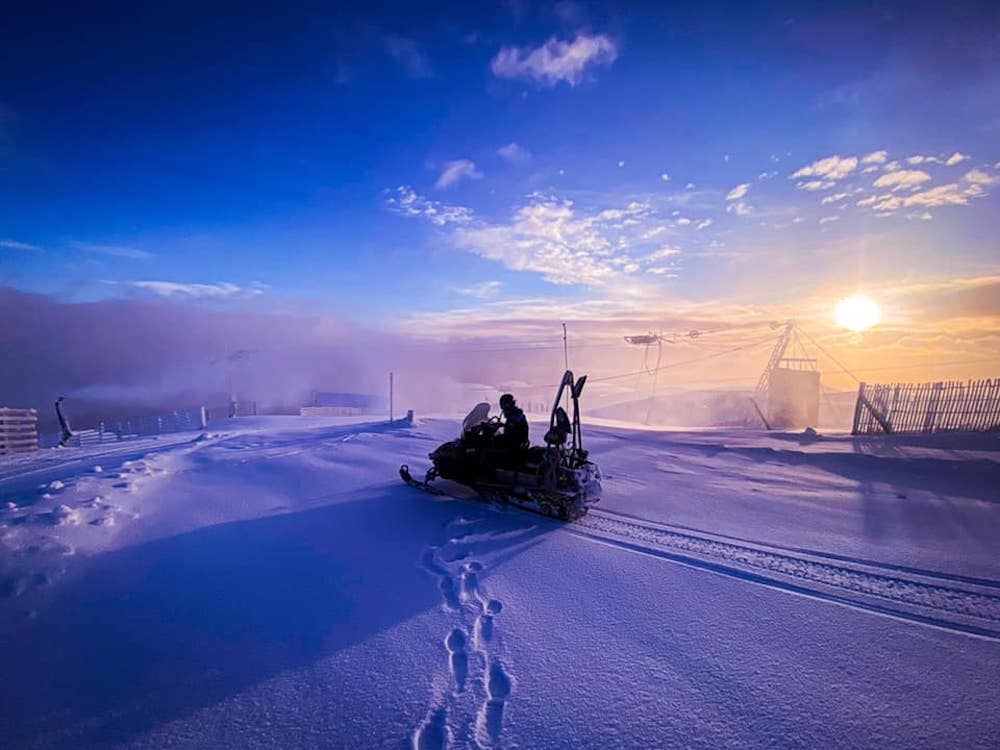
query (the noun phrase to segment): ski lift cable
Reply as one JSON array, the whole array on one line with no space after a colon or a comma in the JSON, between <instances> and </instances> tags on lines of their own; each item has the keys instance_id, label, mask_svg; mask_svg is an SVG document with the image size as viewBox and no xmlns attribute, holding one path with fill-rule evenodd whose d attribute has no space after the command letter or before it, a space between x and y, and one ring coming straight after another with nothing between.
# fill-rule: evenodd
<instances>
[{"instance_id":1,"label":"ski lift cable","mask_svg":"<svg viewBox=\"0 0 1000 750\"><path fill-rule=\"evenodd\" d=\"M796 329L800 330L807 339L823 353L839 368L846 374L852 378L856 383L860 384L861 382L857 375L844 365L835 357L821 345L806 331L796 326Z\"/></svg>"},{"instance_id":2,"label":"ski lift cable","mask_svg":"<svg viewBox=\"0 0 1000 750\"><path fill-rule=\"evenodd\" d=\"M682 361L663 364L651 372L653 373L663 370L671 369L704 361L728 354L753 348L758 347L764 344L773 342L773 335L765 338L746 344L703 356ZM588 377L588 382L605 382L645 374L644 370L636 371L601 377ZM558 387L558 383L532 386L537 389Z\"/></svg>"}]
</instances>

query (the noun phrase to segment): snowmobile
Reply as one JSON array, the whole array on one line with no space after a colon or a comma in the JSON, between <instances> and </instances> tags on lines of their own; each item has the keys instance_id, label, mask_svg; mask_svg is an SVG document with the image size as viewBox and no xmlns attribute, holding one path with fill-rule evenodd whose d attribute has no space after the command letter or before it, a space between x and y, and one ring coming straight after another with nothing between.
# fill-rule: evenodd
<instances>
[{"instance_id":1,"label":"snowmobile","mask_svg":"<svg viewBox=\"0 0 1000 750\"><path fill-rule=\"evenodd\" d=\"M422 481L413 478L407 465L400 466L400 476L407 484L435 494L444 494L440 488L430 484L439 477L470 487L485 499L502 504L510 504L565 521L583 517L590 505L598 501L601 495L600 468L588 458L588 452L583 449L579 410L579 398L586 381L586 375L575 380L572 372L567 369L560 384L550 416L549 428L544 438L545 445L509 450L497 446L497 434L503 424L498 417L489 417L490 404L480 402L463 420L461 437L440 446L429 456L433 464ZM572 421L560 403L567 388L572 404Z\"/></svg>"}]
</instances>

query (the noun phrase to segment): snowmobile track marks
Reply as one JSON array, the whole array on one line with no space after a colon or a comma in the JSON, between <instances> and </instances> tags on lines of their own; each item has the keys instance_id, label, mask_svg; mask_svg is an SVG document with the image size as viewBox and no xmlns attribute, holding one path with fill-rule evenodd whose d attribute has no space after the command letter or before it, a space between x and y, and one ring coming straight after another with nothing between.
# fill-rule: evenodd
<instances>
[{"instance_id":1,"label":"snowmobile track marks","mask_svg":"<svg viewBox=\"0 0 1000 750\"><path fill-rule=\"evenodd\" d=\"M596 511L565 528L572 533L623 548L655 555L691 566L808 596L945 629L1000 640L1000 597L992 592L981 592L937 581L931 583L914 574L904 574L899 570L872 570L872 565L841 562L806 553L793 554L761 544L744 544L671 528L665 525L613 516L603 511Z\"/></svg>"}]
</instances>

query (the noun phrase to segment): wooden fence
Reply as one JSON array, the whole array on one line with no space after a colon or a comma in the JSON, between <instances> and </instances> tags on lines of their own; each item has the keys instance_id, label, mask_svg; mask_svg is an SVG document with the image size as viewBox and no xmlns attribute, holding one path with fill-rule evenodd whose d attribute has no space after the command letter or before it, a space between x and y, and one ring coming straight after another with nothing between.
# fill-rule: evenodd
<instances>
[{"instance_id":1,"label":"wooden fence","mask_svg":"<svg viewBox=\"0 0 1000 750\"><path fill-rule=\"evenodd\" d=\"M38 449L37 414L35 409L20 409L4 407L0 407L0 455L19 452L33 451Z\"/></svg>"},{"instance_id":2,"label":"wooden fence","mask_svg":"<svg viewBox=\"0 0 1000 750\"><path fill-rule=\"evenodd\" d=\"M1000 378L964 381L946 381L912 384L860 384L855 407L852 434L959 432L1000 431Z\"/></svg>"}]
</instances>

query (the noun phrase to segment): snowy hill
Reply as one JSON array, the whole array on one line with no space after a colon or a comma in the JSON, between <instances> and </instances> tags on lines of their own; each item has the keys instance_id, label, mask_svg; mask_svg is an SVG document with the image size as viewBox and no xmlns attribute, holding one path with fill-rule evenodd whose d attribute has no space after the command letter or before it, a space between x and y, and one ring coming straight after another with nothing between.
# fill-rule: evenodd
<instances>
[{"instance_id":1,"label":"snowy hill","mask_svg":"<svg viewBox=\"0 0 1000 750\"><path fill-rule=\"evenodd\" d=\"M604 499L584 520L570 525L483 504L453 485L454 496L435 498L402 485L395 472L401 462L423 468L428 451L457 432L455 420L436 419L405 427L318 418L264 417L234 420L195 434L0 459L0 638L5 679L0 682L0 743L3 747L428 748L721 748L986 748L995 746L1000 700L1000 447L996 436L877 441L736 430L674 432L585 425L586 444L605 472Z\"/></svg>"}]
</instances>

